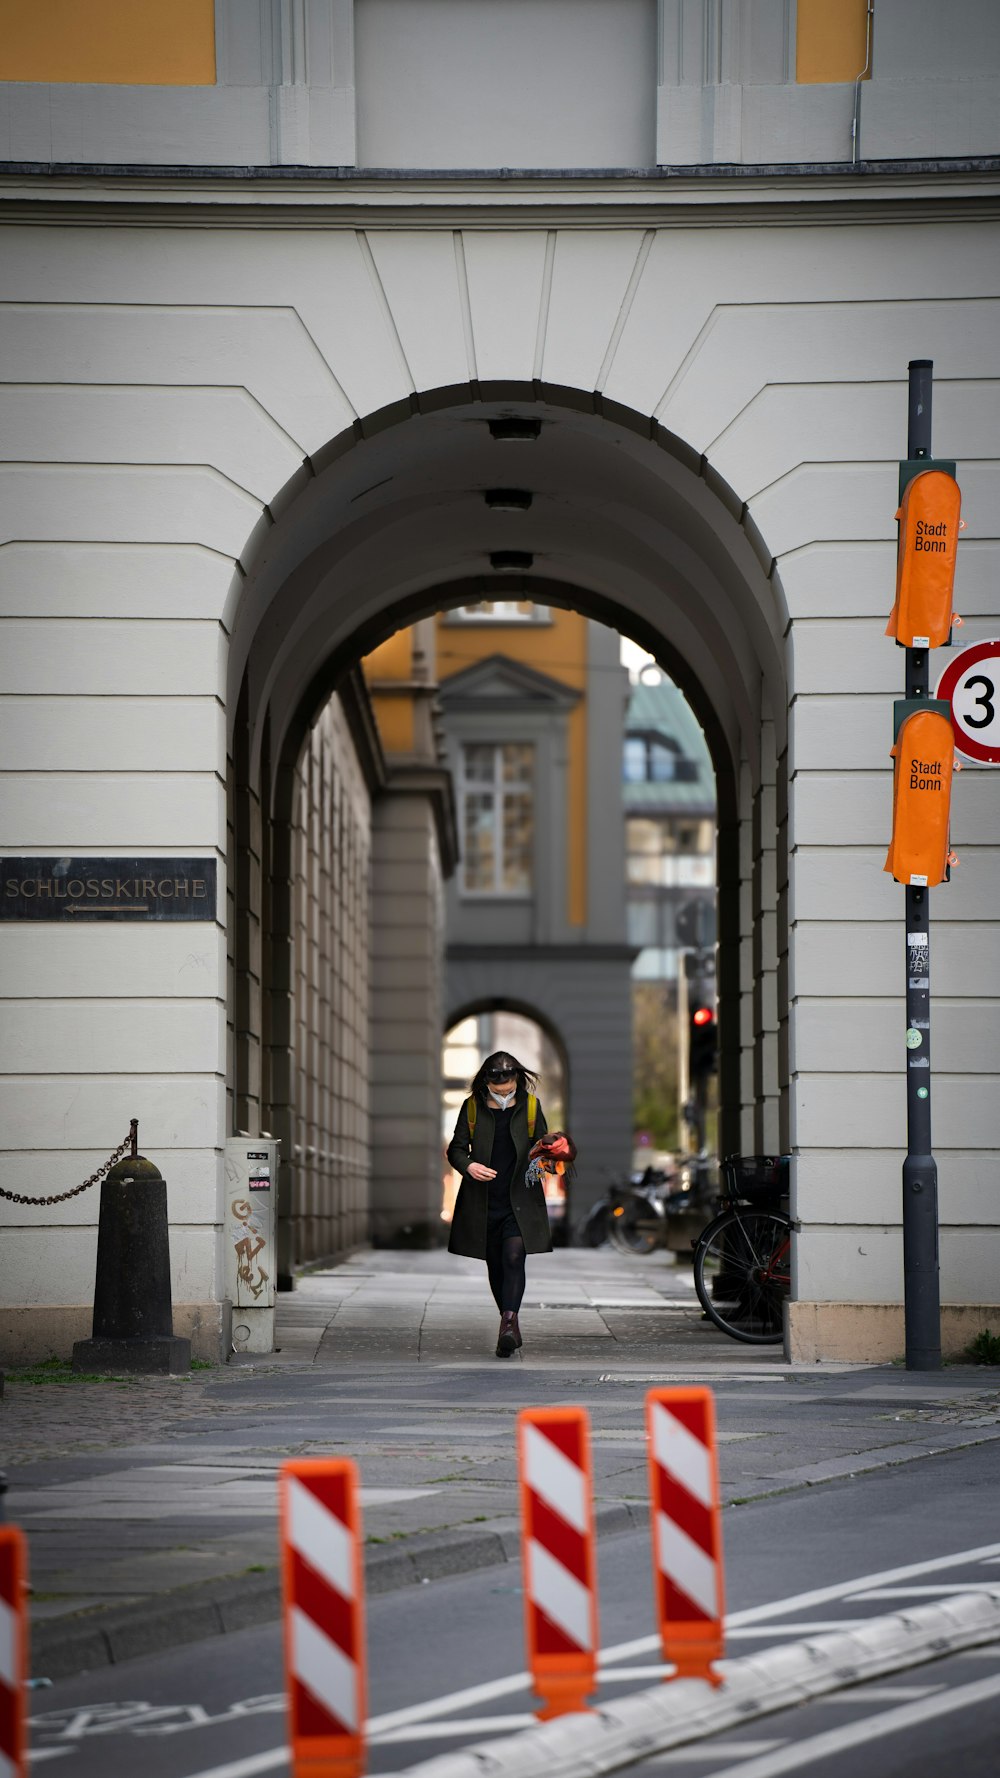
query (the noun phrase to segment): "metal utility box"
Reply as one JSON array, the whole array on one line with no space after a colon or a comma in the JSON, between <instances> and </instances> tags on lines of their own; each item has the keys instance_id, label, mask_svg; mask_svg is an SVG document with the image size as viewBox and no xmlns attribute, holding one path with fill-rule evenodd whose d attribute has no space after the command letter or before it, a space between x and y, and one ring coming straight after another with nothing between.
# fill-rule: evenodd
<instances>
[{"instance_id":1,"label":"metal utility box","mask_svg":"<svg viewBox=\"0 0 1000 1778\"><path fill-rule=\"evenodd\" d=\"M274 1350L274 1305L276 1262L275 1231L280 1143L275 1138L240 1135L225 1140L225 1190L224 1243L227 1293L233 1305L232 1340L234 1352L268 1353Z\"/></svg>"}]
</instances>

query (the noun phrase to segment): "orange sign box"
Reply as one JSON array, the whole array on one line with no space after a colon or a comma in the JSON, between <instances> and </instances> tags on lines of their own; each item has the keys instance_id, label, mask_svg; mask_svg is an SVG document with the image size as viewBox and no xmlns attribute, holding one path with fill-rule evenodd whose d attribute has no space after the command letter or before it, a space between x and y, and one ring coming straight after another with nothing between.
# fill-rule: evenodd
<instances>
[{"instance_id":1,"label":"orange sign box","mask_svg":"<svg viewBox=\"0 0 1000 1778\"><path fill-rule=\"evenodd\" d=\"M896 517L899 522L896 597L886 630L900 646L926 648L940 647L948 643L953 617L952 605L958 536L961 528L961 493L955 478L942 470L927 470L913 477L906 487Z\"/></svg>"},{"instance_id":2,"label":"orange sign box","mask_svg":"<svg viewBox=\"0 0 1000 1778\"><path fill-rule=\"evenodd\" d=\"M893 814L892 835L884 869L903 885L933 887L944 881L949 855L950 802L954 760L954 736L950 720L941 712L929 709L914 712L902 722L892 754L894 761Z\"/></svg>"}]
</instances>

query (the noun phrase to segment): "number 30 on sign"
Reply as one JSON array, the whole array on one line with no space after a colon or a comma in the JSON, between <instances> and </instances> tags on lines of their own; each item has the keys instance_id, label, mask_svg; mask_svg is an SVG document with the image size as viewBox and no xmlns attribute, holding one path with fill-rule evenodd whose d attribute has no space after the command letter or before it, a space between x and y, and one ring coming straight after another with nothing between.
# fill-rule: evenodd
<instances>
[{"instance_id":1,"label":"number 30 on sign","mask_svg":"<svg viewBox=\"0 0 1000 1778\"><path fill-rule=\"evenodd\" d=\"M950 704L956 748L967 758L981 763L1000 764L1000 638L969 645L954 657L940 677L936 695Z\"/></svg>"}]
</instances>

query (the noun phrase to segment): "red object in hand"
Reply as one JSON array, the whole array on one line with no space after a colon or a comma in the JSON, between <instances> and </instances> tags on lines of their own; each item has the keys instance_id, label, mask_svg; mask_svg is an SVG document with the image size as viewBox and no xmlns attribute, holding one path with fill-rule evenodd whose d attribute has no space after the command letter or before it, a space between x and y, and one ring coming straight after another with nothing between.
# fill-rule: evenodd
<instances>
[{"instance_id":1,"label":"red object in hand","mask_svg":"<svg viewBox=\"0 0 1000 1778\"><path fill-rule=\"evenodd\" d=\"M529 1159L540 1159L544 1162L561 1161L572 1164L577 1157L577 1148L571 1137L563 1131L553 1131L538 1140L530 1150Z\"/></svg>"}]
</instances>

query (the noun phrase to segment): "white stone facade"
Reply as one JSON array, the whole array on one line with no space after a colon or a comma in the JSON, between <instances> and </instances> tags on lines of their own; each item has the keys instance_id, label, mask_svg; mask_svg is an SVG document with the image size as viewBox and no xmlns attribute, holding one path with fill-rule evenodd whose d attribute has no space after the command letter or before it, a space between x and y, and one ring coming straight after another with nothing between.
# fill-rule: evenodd
<instances>
[{"instance_id":1,"label":"white stone facade","mask_svg":"<svg viewBox=\"0 0 1000 1778\"><path fill-rule=\"evenodd\" d=\"M729 1143L751 1149L792 1148L797 1233L793 1317L805 1352L871 1351L879 1304L882 1350L901 1350L900 1164L904 1138L902 893L881 870L889 830L891 699L902 692L902 656L883 635L894 587L896 460L905 454L907 360L935 360L934 453L957 459L967 522L955 591L967 641L998 633L998 172L993 163L919 169L571 178L314 176L6 173L0 188L5 463L0 474L0 704L4 852L214 855L222 887L246 862L227 844L226 771L244 685L247 759L259 785L265 753L276 784L345 667L397 622L494 591L487 553L502 544L532 550L538 599L574 604L654 649L691 698L712 746L720 794L720 1013ZM0 1105L7 1188L38 1195L76 1184L139 1115L144 1146L169 1179L175 1300L212 1327L220 1292L221 1145L229 1122L225 927L0 924ZM1000 780L985 767L966 771L956 788L952 834L962 867L933 899L934 1134L941 1181L941 1287L945 1305L996 1305L1000 1275L997 867ZM97 1203L93 1192L51 1211L0 1206L3 1300L50 1326L90 1298ZM113 154L96 110L63 147L29 146L25 92L11 92L11 157L162 162L156 104ZM532 513L490 518L481 489L502 479L534 489ZM486 420L506 413L539 418L538 439L497 443ZM85 98L71 88L46 127L69 129ZM962 154L941 123L941 144L912 152ZM252 81L238 123L256 114Z\"/></svg>"}]
</instances>

